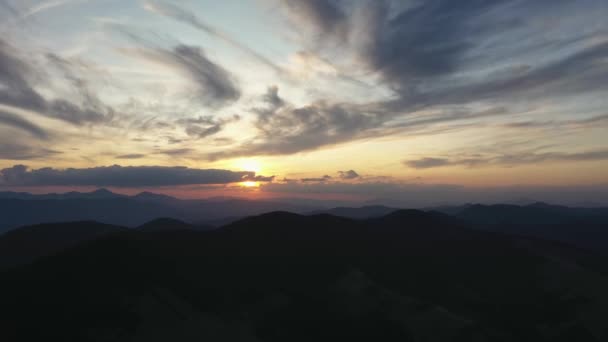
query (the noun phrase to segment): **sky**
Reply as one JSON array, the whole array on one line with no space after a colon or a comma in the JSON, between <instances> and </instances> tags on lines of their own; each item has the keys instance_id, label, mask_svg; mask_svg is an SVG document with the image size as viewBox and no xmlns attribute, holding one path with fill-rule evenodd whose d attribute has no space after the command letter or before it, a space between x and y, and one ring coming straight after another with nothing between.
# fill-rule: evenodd
<instances>
[{"instance_id":1,"label":"sky","mask_svg":"<svg viewBox=\"0 0 608 342\"><path fill-rule=\"evenodd\" d=\"M608 202L608 2L604 0L459 0L227 0L223 1L89 0L0 0L0 190L43 192L88 189L104 187L120 192L156 191L186 198L225 196L253 198L297 198L334 199L413 206L449 203L515 201L524 198L566 204Z\"/></svg>"}]
</instances>

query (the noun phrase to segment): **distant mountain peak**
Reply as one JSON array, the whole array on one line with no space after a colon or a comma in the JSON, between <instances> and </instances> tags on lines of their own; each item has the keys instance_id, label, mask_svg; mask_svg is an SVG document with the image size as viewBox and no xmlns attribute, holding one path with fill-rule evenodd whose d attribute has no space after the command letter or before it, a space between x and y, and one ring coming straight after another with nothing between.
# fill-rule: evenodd
<instances>
[{"instance_id":1,"label":"distant mountain peak","mask_svg":"<svg viewBox=\"0 0 608 342\"><path fill-rule=\"evenodd\" d=\"M133 198L143 200L173 200L176 198L167 195L154 193L146 191L137 194L137 195L133 196Z\"/></svg>"}]
</instances>

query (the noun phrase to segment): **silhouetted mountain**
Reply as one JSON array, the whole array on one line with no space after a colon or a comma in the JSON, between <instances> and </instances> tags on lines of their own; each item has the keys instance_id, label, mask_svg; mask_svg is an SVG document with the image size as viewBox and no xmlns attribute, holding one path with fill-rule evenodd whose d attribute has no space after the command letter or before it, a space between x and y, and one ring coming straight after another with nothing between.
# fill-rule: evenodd
<instances>
[{"instance_id":1,"label":"silhouetted mountain","mask_svg":"<svg viewBox=\"0 0 608 342\"><path fill-rule=\"evenodd\" d=\"M608 254L608 208L571 208L538 202L526 206L504 205L471 205L463 207L459 210L452 212L454 216L470 224L477 229L527 236L531 236L563 242L583 248L588 248L600 253Z\"/></svg>"},{"instance_id":2,"label":"silhouetted mountain","mask_svg":"<svg viewBox=\"0 0 608 342\"><path fill-rule=\"evenodd\" d=\"M608 222L608 208L571 208L563 206L550 205L542 202L538 202L525 206L509 205L470 205L465 207L459 212L455 214L458 217L477 224L513 224L517 225L524 224L556 224L573 223L591 221L600 221Z\"/></svg>"},{"instance_id":3,"label":"silhouetted mountain","mask_svg":"<svg viewBox=\"0 0 608 342\"><path fill-rule=\"evenodd\" d=\"M177 201L177 199L173 197L167 195L151 193L152 192L142 192L132 197L135 198L133 199L148 201L168 202Z\"/></svg>"},{"instance_id":4,"label":"silhouetted mountain","mask_svg":"<svg viewBox=\"0 0 608 342\"><path fill-rule=\"evenodd\" d=\"M194 225L178 220L170 218L159 218L154 220L137 227L138 230L148 232L178 231L183 230L199 230L203 231L208 230L215 229L214 227L206 225Z\"/></svg>"},{"instance_id":5,"label":"silhouetted mountain","mask_svg":"<svg viewBox=\"0 0 608 342\"><path fill-rule=\"evenodd\" d=\"M37 194L33 194L22 192L0 192L0 199L11 199L34 200L44 200L75 199L103 199L124 198L129 197L124 195L114 193L106 189L100 189L87 193L71 191L73 192L61 193Z\"/></svg>"},{"instance_id":6,"label":"silhouetted mountain","mask_svg":"<svg viewBox=\"0 0 608 342\"><path fill-rule=\"evenodd\" d=\"M375 206L365 206L356 208L354 207L338 207L330 209L322 210L315 211L311 213L312 215L319 214L327 214L355 219L364 219L378 217L383 216L400 209L383 206L377 205Z\"/></svg>"},{"instance_id":7,"label":"silhouetted mountain","mask_svg":"<svg viewBox=\"0 0 608 342\"><path fill-rule=\"evenodd\" d=\"M159 217L171 217L198 225L206 225L212 222L230 222L243 217L276 210L287 210L295 212L306 212L315 209L310 207L270 201L254 201L238 199L208 200L181 200L168 196L144 192L134 196L127 196L113 193L104 189L88 193L71 192L64 194L57 194L35 195L23 193L4 192L0 194L0 233L22 226L44 223L91 220L116 225L135 227ZM227 221L227 217L235 218Z\"/></svg>"},{"instance_id":8,"label":"silhouetted mountain","mask_svg":"<svg viewBox=\"0 0 608 342\"><path fill-rule=\"evenodd\" d=\"M126 228L92 222L71 222L69 223L44 224L20 228L12 231L0 236L0 268L6 267L10 267L31 262L38 258L56 253L83 242L93 240L105 235L127 231Z\"/></svg>"},{"instance_id":9,"label":"silhouetted mountain","mask_svg":"<svg viewBox=\"0 0 608 342\"><path fill-rule=\"evenodd\" d=\"M608 337L608 299L605 290L608 286L604 260L590 253L560 244L470 229L461 220L444 214L401 209L384 217L356 220L324 214L305 216L284 212L274 212L241 220L220 229L206 232L175 230L147 233L136 230L106 236L19 268L0 273L0 320L4 325L2 336L11 341L36 341L54 339L66 341L164 341L169 340L258 341L605 341Z\"/></svg>"}]
</instances>

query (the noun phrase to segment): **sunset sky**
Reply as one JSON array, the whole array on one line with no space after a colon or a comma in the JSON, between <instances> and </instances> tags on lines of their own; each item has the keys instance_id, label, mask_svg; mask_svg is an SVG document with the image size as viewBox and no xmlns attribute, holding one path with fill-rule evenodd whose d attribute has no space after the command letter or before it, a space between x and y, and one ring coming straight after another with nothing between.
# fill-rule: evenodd
<instances>
[{"instance_id":1,"label":"sunset sky","mask_svg":"<svg viewBox=\"0 0 608 342\"><path fill-rule=\"evenodd\" d=\"M433 0L421 1L360 0L198 0L168 1L144 0L0 0L0 190L46 192L108 188L125 194L148 190L189 198L217 196L270 197L298 197L386 202L411 206L470 201L508 201L524 197L559 203L608 202L608 1L602 0Z\"/></svg>"}]
</instances>

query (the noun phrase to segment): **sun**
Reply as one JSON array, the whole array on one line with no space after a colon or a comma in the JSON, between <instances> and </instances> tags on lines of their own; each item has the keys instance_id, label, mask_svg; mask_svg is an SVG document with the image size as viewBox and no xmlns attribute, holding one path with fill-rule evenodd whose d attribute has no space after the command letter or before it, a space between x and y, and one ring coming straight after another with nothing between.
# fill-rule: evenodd
<instances>
[{"instance_id":1,"label":"sun","mask_svg":"<svg viewBox=\"0 0 608 342\"><path fill-rule=\"evenodd\" d=\"M249 159L242 159L240 160L236 163L238 168L245 171L256 172L254 173L259 174L261 172L262 168L260 162L257 160L247 158Z\"/></svg>"},{"instance_id":2,"label":"sun","mask_svg":"<svg viewBox=\"0 0 608 342\"><path fill-rule=\"evenodd\" d=\"M251 188L259 187L259 182L251 181L244 181L246 182L241 182L240 185L244 187Z\"/></svg>"}]
</instances>

